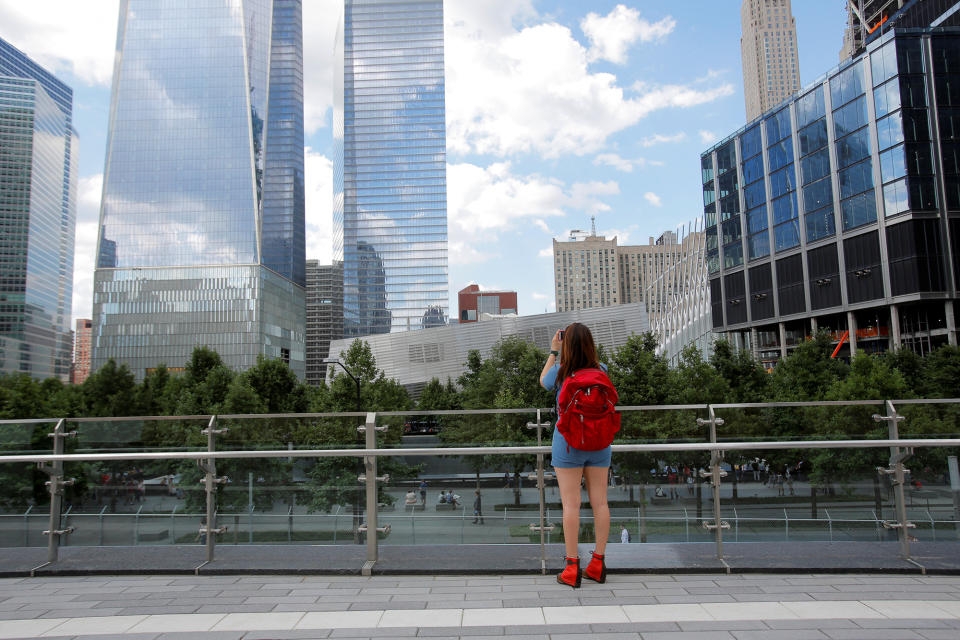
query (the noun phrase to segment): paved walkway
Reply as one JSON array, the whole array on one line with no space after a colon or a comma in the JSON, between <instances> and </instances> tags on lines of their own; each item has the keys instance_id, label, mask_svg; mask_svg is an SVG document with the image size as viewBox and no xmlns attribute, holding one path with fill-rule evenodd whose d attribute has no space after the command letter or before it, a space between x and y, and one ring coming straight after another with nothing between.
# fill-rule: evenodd
<instances>
[{"instance_id":1,"label":"paved walkway","mask_svg":"<svg viewBox=\"0 0 960 640\"><path fill-rule=\"evenodd\" d=\"M764 574L611 574L604 586L589 582L577 591L555 583L551 575L425 576L330 576L252 575L109 577L49 577L0 579L0 638L54 638L167 640L193 638L224 640L403 637L466 638L498 636L523 639L670 640L938 639L960 639L960 576Z\"/></svg>"}]
</instances>

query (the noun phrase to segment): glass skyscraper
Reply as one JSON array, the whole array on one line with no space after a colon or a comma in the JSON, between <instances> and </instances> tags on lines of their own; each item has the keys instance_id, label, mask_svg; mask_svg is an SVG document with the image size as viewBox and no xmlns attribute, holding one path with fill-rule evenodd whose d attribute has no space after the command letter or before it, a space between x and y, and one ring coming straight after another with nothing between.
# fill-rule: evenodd
<instances>
[{"instance_id":1,"label":"glass skyscraper","mask_svg":"<svg viewBox=\"0 0 960 640\"><path fill-rule=\"evenodd\" d=\"M69 380L72 357L71 315L76 209L76 134L72 126L72 90L13 46L0 39L0 231L0 371L25 373L39 379L55 377L65 382Z\"/></svg>"},{"instance_id":2,"label":"glass skyscraper","mask_svg":"<svg viewBox=\"0 0 960 640\"><path fill-rule=\"evenodd\" d=\"M402 331L443 324L448 313L444 48L442 0L346 0L336 45L334 113L334 261L343 261L344 295L344 335L349 337Z\"/></svg>"},{"instance_id":3,"label":"glass skyscraper","mask_svg":"<svg viewBox=\"0 0 960 640\"><path fill-rule=\"evenodd\" d=\"M304 374L305 306L302 32L301 0L122 0L120 11L94 290L92 367L99 368L110 358L127 363L138 378L161 363L180 368L197 345L215 349L229 366L242 370L254 364L258 354L285 359L300 377Z\"/></svg>"}]
</instances>

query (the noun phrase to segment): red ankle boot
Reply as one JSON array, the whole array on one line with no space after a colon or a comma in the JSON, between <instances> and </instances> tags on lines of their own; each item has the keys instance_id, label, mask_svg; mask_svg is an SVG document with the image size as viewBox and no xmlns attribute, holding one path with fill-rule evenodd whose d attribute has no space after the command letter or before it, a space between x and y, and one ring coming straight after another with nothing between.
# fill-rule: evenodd
<instances>
[{"instance_id":1,"label":"red ankle boot","mask_svg":"<svg viewBox=\"0 0 960 640\"><path fill-rule=\"evenodd\" d=\"M595 581L599 583L604 583L606 579L606 569L604 559L605 556L592 552L592 558L584 572L584 577Z\"/></svg>"},{"instance_id":2,"label":"red ankle boot","mask_svg":"<svg viewBox=\"0 0 960 640\"><path fill-rule=\"evenodd\" d=\"M579 557L566 557L566 567L561 573L557 575L557 582L561 584L565 584L574 588L580 588L581 584L581 579L582 573L579 567Z\"/></svg>"}]
</instances>

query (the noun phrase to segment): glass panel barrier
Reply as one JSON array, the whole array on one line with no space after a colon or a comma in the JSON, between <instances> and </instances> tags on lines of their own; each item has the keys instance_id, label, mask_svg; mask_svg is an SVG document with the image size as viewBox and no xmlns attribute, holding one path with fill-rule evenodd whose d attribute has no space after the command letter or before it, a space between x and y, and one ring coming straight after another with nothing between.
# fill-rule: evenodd
<instances>
[{"instance_id":1,"label":"glass panel barrier","mask_svg":"<svg viewBox=\"0 0 960 640\"><path fill-rule=\"evenodd\" d=\"M362 542L362 534L355 529L364 522L364 487L357 479L363 472L362 458L350 456L310 458L291 457L222 459L217 461L217 475L229 478L218 495L218 524L228 528L218 539L218 544L353 544ZM323 414L294 416L222 416L217 427L230 429L217 437L217 451L332 449L362 449L364 436L357 427L364 424L365 416L331 416Z\"/></svg>"},{"instance_id":2,"label":"glass panel barrier","mask_svg":"<svg viewBox=\"0 0 960 640\"><path fill-rule=\"evenodd\" d=\"M631 543L658 542L700 542L712 540L712 535L699 525L712 508L710 488L703 473L709 466L709 454L705 452L626 452L614 454L608 499L611 509L611 541L620 542L624 526ZM621 411L621 430L615 444L640 444L701 443L709 441L709 428L697 422L708 417L705 409L645 409Z\"/></svg>"},{"instance_id":3,"label":"glass panel barrier","mask_svg":"<svg viewBox=\"0 0 960 640\"><path fill-rule=\"evenodd\" d=\"M536 456L529 454L491 454L487 455L443 456L404 456L378 462L378 475L382 475L385 463L392 466L384 491L393 497L393 509L379 513L379 526L390 525L390 533L383 544L490 544L539 542L539 532L531 532L530 525L539 523L539 495L536 483ZM517 413L463 413L456 415L428 412L423 414L398 416L403 420L402 438L383 443L386 448L424 448L529 446L537 444L536 429L526 427L536 423L536 412L525 411ZM552 432L544 428L541 436L544 444L549 445ZM547 496L555 485L548 474L546 486ZM479 514L475 509L479 497ZM542 421L548 420L544 411Z\"/></svg>"},{"instance_id":4,"label":"glass panel barrier","mask_svg":"<svg viewBox=\"0 0 960 640\"><path fill-rule=\"evenodd\" d=\"M199 542L199 522L205 499L196 462L192 460L105 460L66 463L63 475L77 479L72 495L69 487L64 500L63 528L74 526L74 532L62 538L61 546L83 546L193 544ZM77 431L77 437L66 439L66 453L188 452L206 450L206 437L199 432L208 425L208 418L202 417L179 418L114 419L104 418L75 419L68 423L66 429Z\"/></svg>"},{"instance_id":5,"label":"glass panel barrier","mask_svg":"<svg viewBox=\"0 0 960 640\"><path fill-rule=\"evenodd\" d=\"M34 464L22 463L0 464L0 547L38 546L47 547L47 538L41 534L49 526L49 493L45 483L49 477ZM54 420L49 422L5 420L0 422L0 455L47 453L52 452L53 440L48 435L58 423Z\"/></svg>"}]
</instances>

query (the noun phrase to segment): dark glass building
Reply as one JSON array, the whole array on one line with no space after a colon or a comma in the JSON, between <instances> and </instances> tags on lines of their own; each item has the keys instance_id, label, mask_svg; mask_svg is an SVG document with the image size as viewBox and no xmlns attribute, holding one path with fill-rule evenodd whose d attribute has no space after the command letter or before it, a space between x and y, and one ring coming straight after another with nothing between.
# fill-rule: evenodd
<instances>
[{"instance_id":1,"label":"dark glass building","mask_svg":"<svg viewBox=\"0 0 960 640\"><path fill-rule=\"evenodd\" d=\"M351 337L430 327L448 315L444 49L442 0L345 0L343 20L337 35L334 108L334 260L344 263L344 336Z\"/></svg>"},{"instance_id":2,"label":"dark glass building","mask_svg":"<svg viewBox=\"0 0 960 640\"><path fill-rule=\"evenodd\" d=\"M306 335L306 382L314 386L320 386L326 376L327 365L322 361L329 356L330 341L342 338L343 308L343 273L341 264L321 265L317 259L306 260L306 306L307 312Z\"/></svg>"},{"instance_id":3,"label":"dark glass building","mask_svg":"<svg viewBox=\"0 0 960 640\"><path fill-rule=\"evenodd\" d=\"M869 44L862 55L848 60L794 97L714 146L701 156L707 258L713 327L771 364L817 329L832 331L843 356L859 349L877 351L905 347L923 353L944 343L957 344L958 284L960 277L960 29L895 30Z\"/></svg>"},{"instance_id":4,"label":"dark glass building","mask_svg":"<svg viewBox=\"0 0 960 640\"><path fill-rule=\"evenodd\" d=\"M187 361L194 347L204 345L217 350L229 366L241 370L254 365L259 354L284 359L301 378L304 374L305 345L302 26L300 0L125 0L121 2L94 288L92 365L95 370L110 358L126 363L138 378L161 363L177 368Z\"/></svg>"},{"instance_id":5,"label":"dark glass building","mask_svg":"<svg viewBox=\"0 0 960 640\"><path fill-rule=\"evenodd\" d=\"M72 359L72 334L71 327L77 173L76 162L77 137L72 125L72 90L13 46L0 39L0 372L23 373L39 379L53 377L69 382Z\"/></svg>"}]
</instances>

